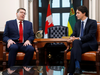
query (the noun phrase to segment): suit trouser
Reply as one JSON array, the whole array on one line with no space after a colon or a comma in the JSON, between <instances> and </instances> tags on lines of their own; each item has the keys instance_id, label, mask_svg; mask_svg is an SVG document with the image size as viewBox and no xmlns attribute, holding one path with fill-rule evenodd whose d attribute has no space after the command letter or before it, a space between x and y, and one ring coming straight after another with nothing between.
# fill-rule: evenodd
<instances>
[{"instance_id":1,"label":"suit trouser","mask_svg":"<svg viewBox=\"0 0 100 75\"><path fill-rule=\"evenodd\" d=\"M33 46L29 45L27 46L23 46L23 43L15 43L17 44L13 44L6 50L9 52L8 63L8 67L14 66L16 58L17 52L24 52L25 54L25 56L23 62L23 66L27 66L32 59L33 57L34 50Z\"/></svg>"},{"instance_id":2,"label":"suit trouser","mask_svg":"<svg viewBox=\"0 0 100 75\"><path fill-rule=\"evenodd\" d=\"M81 61L81 57L82 53L83 53L87 52L91 50L88 44L89 43L83 43L79 40L74 40L73 42L73 46L71 50L71 55L70 64L68 70L69 73L74 73L75 67L75 62L77 59L80 63Z\"/></svg>"}]
</instances>

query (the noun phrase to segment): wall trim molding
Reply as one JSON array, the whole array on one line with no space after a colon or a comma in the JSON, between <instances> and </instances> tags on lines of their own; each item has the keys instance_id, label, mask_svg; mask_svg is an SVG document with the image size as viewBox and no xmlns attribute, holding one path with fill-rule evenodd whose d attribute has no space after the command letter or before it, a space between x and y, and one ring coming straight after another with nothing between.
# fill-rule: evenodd
<instances>
[{"instance_id":1,"label":"wall trim molding","mask_svg":"<svg viewBox=\"0 0 100 75\"><path fill-rule=\"evenodd\" d=\"M19 6L20 8L24 8L24 0L19 0Z\"/></svg>"}]
</instances>

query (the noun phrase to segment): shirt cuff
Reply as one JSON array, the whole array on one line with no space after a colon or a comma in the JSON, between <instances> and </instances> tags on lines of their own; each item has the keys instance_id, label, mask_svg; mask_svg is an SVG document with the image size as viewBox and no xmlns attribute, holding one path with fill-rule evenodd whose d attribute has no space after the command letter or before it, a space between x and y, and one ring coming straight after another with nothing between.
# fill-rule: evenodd
<instances>
[{"instance_id":1,"label":"shirt cuff","mask_svg":"<svg viewBox=\"0 0 100 75\"><path fill-rule=\"evenodd\" d=\"M79 36L79 40L81 40L81 38Z\"/></svg>"}]
</instances>

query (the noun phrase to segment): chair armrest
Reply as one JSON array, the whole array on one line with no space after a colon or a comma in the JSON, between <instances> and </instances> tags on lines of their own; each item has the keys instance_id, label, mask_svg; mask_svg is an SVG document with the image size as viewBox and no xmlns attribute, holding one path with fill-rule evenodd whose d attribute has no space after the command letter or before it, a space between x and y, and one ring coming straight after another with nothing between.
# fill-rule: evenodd
<instances>
[{"instance_id":1,"label":"chair armrest","mask_svg":"<svg viewBox=\"0 0 100 75\"><path fill-rule=\"evenodd\" d=\"M3 42L2 45L3 43L3 61L6 61L6 43Z\"/></svg>"},{"instance_id":2,"label":"chair armrest","mask_svg":"<svg viewBox=\"0 0 100 75\"><path fill-rule=\"evenodd\" d=\"M39 42L35 41L34 40L33 44L36 44L35 47L36 52L38 53L39 52L37 47L37 43Z\"/></svg>"},{"instance_id":3,"label":"chair armrest","mask_svg":"<svg viewBox=\"0 0 100 75\"><path fill-rule=\"evenodd\" d=\"M37 67L39 64L39 52L37 46L38 45L35 45L36 55L36 63ZM33 44L37 44L37 41L34 41L32 45L33 47Z\"/></svg>"},{"instance_id":4,"label":"chair armrest","mask_svg":"<svg viewBox=\"0 0 100 75\"><path fill-rule=\"evenodd\" d=\"M100 62L100 51L96 51L96 61L97 63L95 64L100 66L100 64L97 62Z\"/></svg>"},{"instance_id":5,"label":"chair armrest","mask_svg":"<svg viewBox=\"0 0 100 75\"><path fill-rule=\"evenodd\" d=\"M98 51L100 51L100 42L98 42Z\"/></svg>"},{"instance_id":6,"label":"chair armrest","mask_svg":"<svg viewBox=\"0 0 100 75\"><path fill-rule=\"evenodd\" d=\"M67 59L66 61L67 57L67 51L68 53L71 45L71 43L67 43L67 48L64 52L64 59L65 67L67 67Z\"/></svg>"},{"instance_id":7,"label":"chair armrest","mask_svg":"<svg viewBox=\"0 0 100 75\"><path fill-rule=\"evenodd\" d=\"M65 51L63 52L65 53L69 52L70 48L72 47L72 43L68 43L67 41L67 46L65 47L67 47Z\"/></svg>"},{"instance_id":8,"label":"chair armrest","mask_svg":"<svg viewBox=\"0 0 100 75\"><path fill-rule=\"evenodd\" d=\"M0 42L0 61L4 60L3 59L3 45L1 40Z\"/></svg>"},{"instance_id":9,"label":"chair armrest","mask_svg":"<svg viewBox=\"0 0 100 75\"><path fill-rule=\"evenodd\" d=\"M98 51L96 51L96 62L100 62L100 42L98 42ZM97 65L99 65L98 63Z\"/></svg>"},{"instance_id":10,"label":"chair armrest","mask_svg":"<svg viewBox=\"0 0 100 75\"><path fill-rule=\"evenodd\" d=\"M3 46L3 52L6 52L6 43L2 42Z\"/></svg>"},{"instance_id":11,"label":"chair armrest","mask_svg":"<svg viewBox=\"0 0 100 75\"><path fill-rule=\"evenodd\" d=\"M100 42L98 42L98 45L100 45Z\"/></svg>"}]
</instances>

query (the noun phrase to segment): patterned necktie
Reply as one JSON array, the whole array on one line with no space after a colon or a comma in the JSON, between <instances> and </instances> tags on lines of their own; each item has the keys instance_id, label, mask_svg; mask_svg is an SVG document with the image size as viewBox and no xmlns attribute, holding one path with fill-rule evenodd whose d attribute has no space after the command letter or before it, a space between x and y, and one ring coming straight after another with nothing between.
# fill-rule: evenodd
<instances>
[{"instance_id":1,"label":"patterned necktie","mask_svg":"<svg viewBox=\"0 0 100 75\"><path fill-rule=\"evenodd\" d=\"M19 42L22 43L23 41L23 31L22 22L20 20L19 29L19 37L20 35Z\"/></svg>"},{"instance_id":2,"label":"patterned necktie","mask_svg":"<svg viewBox=\"0 0 100 75\"><path fill-rule=\"evenodd\" d=\"M84 27L83 29L84 23L82 20L81 25L81 33L80 37L82 37L84 33Z\"/></svg>"}]
</instances>

